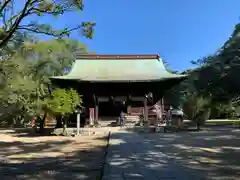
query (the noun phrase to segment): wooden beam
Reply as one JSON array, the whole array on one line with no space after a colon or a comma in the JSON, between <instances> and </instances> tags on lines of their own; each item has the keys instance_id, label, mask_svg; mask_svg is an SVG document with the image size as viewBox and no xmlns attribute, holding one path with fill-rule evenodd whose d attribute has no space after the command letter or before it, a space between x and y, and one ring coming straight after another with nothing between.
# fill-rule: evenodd
<instances>
[{"instance_id":1,"label":"wooden beam","mask_svg":"<svg viewBox=\"0 0 240 180\"><path fill-rule=\"evenodd\" d=\"M117 96L113 98L115 99L114 100L118 102L126 101L128 99L124 96Z\"/></svg>"},{"instance_id":2,"label":"wooden beam","mask_svg":"<svg viewBox=\"0 0 240 180\"><path fill-rule=\"evenodd\" d=\"M143 101L144 105L144 123L149 123L148 120L148 112L147 99L148 98L144 97L144 103Z\"/></svg>"},{"instance_id":3,"label":"wooden beam","mask_svg":"<svg viewBox=\"0 0 240 180\"><path fill-rule=\"evenodd\" d=\"M127 99L127 97L123 96L116 96L111 98L111 97L104 96L106 97L102 96L100 97L98 97L98 101L101 102L107 102L113 98L113 100L119 102L126 101Z\"/></svg>"},{"instance_id":4,"label":"wooden beam","mask_svg":"<svg viewBox=\"0 0 240 180\"><path fill-rule=\"evenodd\" d=\"M140 96L134 96L136 97L131 97L131 100L134 101L144 101L145 98Z\"/></svg>"},{"instance_id":5,"label":"wooden beam","mask_svg":"<svg viewBox=\"0 0 240 180\"><path fill-rule=\"evenodd\" d=\"M98 101L101 102L108 102L109 101L109 97L98 97Z\"/></svg>"}]
</instances>

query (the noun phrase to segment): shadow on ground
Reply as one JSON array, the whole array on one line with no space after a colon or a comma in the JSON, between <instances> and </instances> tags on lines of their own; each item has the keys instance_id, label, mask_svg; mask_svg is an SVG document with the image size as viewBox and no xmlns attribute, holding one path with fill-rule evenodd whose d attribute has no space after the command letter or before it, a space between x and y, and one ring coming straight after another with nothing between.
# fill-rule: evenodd
<instances>
[{"instance_id":1,"label":"shadow on ground","mask_svg":"<svg viewBox=\"0 0 240 180\"><path fill-rule=\"evenodd\" d=\"M237 129L224 127L222 128L214 128L208 131L194 132L164 133L134 133L129 129L130 132L119 132L113 134L108 156L107 164L105 167L105 180L110 179L149 179L153 180L162 179L174 179L185 180L189 179L202 180L235 180L240 179L240 131Z\"/></svg>"},{"instance_id":2,"label":"shadow on ground","mask_svg":"<svg viewBox=\"0 0 240 180\"><path fill-rule=\"evenodd\" d=\"M49 136L53 135L51 133L53 132L54 128L48 128L44 129L42 133L41 134L36 132L37 131L33 128L11 128L13 129L7 128L0 128L0 132L2 133L6 133L12 136L17 137L30 137Z\"/></svg>"},{"instance_id":3,"label":"shadow on ground","mask_svg":"<svg viewBox=\"0 0 240 180\"><path fill-rule=\"evenodd\" d=\"M106 148L106 137L100 139L88 137L49 137L18 138L18 137L7 139L7 135L2 134L0 142L0 170L1 180L14 180L18 179L25 180L52 179L56 180L67 179L95 180L100 179L103 165Z\"/></svg>"},{"instance_id":4,"label":"shadow on ground","mask_svg":"<svg viewBox=\"0 0 240 180\"><path fill-rule=\"evenodd\" d=\"M105 171L105 180L132 179L144 179L157 180L161 179L198 180L236 180L240 178L240 140L240 130L226 127L218 127L207 130L209 131L191 132L165 133L139 133L133 132L131 128L115 131L112 136L111 144L109 148L108 157L104 167ZM59 180L64 179L79 179L83 180L87 179L91 180L100 179L104 158L106 143L105 138L99 136L94 139L87 137L80 140L75 137L49 137L24 137L20 137L16 134L15 138L7 140L1 136L0 147L0 172L2 180L12 180L21 179L26 180L31 179L55 179Z\"/></svg>"}]
</instances>

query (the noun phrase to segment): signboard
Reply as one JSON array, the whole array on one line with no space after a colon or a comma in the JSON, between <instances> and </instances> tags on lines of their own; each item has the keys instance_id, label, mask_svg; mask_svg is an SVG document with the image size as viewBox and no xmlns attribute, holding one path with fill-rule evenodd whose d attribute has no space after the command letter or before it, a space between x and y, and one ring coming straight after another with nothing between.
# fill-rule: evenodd
<instances>
[{"instance_id":1,"label":"signboard","mask_svg":"<svg viewBox=\"0 0 240 180\"><path fill-rule=\"evenodd\" d=\"M95 112L94 109L95 108L89 108L89 124L92 125L94 124L94 113L95 115L94 111Z\"/></svg>"}]
</instances>

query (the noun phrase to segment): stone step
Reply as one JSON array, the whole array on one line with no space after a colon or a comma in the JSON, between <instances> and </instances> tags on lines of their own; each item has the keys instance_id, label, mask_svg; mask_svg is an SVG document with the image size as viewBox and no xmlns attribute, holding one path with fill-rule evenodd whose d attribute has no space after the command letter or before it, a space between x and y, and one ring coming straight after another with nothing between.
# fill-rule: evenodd
<instances>
[{"instance_id":1,"label":"stone step","mask_svg":"<svg viewBox=\"0 0 240 180\"><path fill-rule=\"evenodd\" d=\"M140 116L126 116L126 120L133 120L133 121L141 119L138 117Z\"/></svg>"},{"instance_id":2,"label":"stone step","mask_svg":"<svg viewBox=\"0 0 240 180\"><path fill-rule=\"evenodd\" d=\"M137 115L130 115L126 116L126 118L139 118L139 116Z\"/></svg>"},{"instance_id":3,"label":"stone step","mask_svg":"<svg viewBox=\"0 0 240 180\"><path fill-rule=\"evenodd\" d=\"M126 121L139 121L141 119L137 118L135 119L126 119Z\"/></svg>"}]
</instances>

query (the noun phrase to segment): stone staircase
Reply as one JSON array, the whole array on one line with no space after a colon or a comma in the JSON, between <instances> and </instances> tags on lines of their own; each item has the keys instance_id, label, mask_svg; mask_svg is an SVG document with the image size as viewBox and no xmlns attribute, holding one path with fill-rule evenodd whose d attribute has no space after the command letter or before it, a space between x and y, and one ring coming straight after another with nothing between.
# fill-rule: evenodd
<instances>
[{"instance_id":1,"label":"stone staircase","mask_svg":"<svg viewBox=\"0 0 240 180\"><path fill-rule=\"evenodd\" d=\"M166 112L161 112L163 113L157 114L160 112L157 112L157 110L153 108L149 108L148 111L148 117L149 125L154 126L164 124L166 118L163 117L166 117Z\"/></svg>"},{"instance_id":2,"label":"stone staircase","mask_svg":"<svg viewBox=\"0 0 240 180\"><path fill-rule=\"evenodd\" d=\"M126 118L125 122L125 126L133 126L140 121L140 116L138 115L127 115Z\"/></svg>"}]
</instances>

